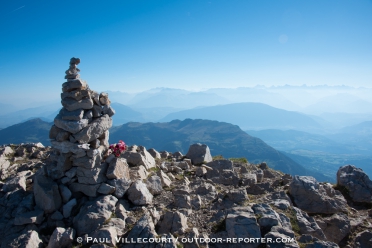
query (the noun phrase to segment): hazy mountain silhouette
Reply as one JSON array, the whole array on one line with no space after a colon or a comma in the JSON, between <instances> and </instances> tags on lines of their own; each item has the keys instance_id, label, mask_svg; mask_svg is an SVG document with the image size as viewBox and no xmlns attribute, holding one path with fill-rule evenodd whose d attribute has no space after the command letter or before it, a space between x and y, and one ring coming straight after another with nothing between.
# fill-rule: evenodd
<instances>
[{"instance_id":1,"label":"hazy mountain silhouette","mask_svg":"<svg viewBox=\"0 0 372 248\"><path fill-rule=\"evenodd\" d=\"M188 118L214 120L232 123L239 126L243 129L252 129L256 130L265 129L288 129L311 130L317 130L321 129L321 125L313 119L307 115L292 111L288 111L272 107L267 104L247 102L245 103L238 103L198 108L171 113L160 121L168 121L176 119L183 120Z\"/></svg>"},{"instance_id":2,"label":"hazy mountain silhouette","mask_svg":"<svg viewBox=\"0 0 372 248\"><path fill-rule=\"evenodd\" d=\"M180 151L185 154L191 144L198 142L207 144L211 148L212 155L216 155L220 154L227 158L234 157L246 157L249 161L257 163L264 161L268 162L271 167L284 172L292 174L305 175L312 175L323 181L334 180L323 176L319 173L315 173L307 170L302 166L286 156L271 147L260 139L251 136L241 130L238 126L223 122L204 120L195 120L187 119L183 121L176 120L165 123L128 123L121 126L110 129L110 142L116 142L123 139L128 145L139 144L143 145L147 148L154 148L160 150L165 150L173 152Z\"/></svg>"},{"instance_id":3,"label":"hazy mountain silhouette","mask_svg":"<svg viewBox=\"0 0 372 248\"><path fill-rule=\"evenodd\" d=\"M50 145L49 135L49 131L53 123L43 121L39 118L28 120L28 121L13 125L9 127L0 130L0 144L8 144L31 143L35 143L40 142L44 145Z\"/></svg>"}]
</instances>

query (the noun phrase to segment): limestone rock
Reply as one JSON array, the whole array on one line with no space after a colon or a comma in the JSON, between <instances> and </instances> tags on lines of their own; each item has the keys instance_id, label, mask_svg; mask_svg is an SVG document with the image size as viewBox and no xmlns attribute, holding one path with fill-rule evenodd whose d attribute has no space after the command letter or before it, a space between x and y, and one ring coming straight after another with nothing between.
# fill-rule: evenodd
<instances>
[{"instance_id":1,"label":"limestone rock","mask_svg":"<svg viewBox=\"0 0 372 248\"><path fill-rule=\"evenodd\" d=\"M87 144L76 144L66 141L61 142L55 141L52 140L51 143L53 147L63 153L66 153L71 152L75 154L78 154L86 151L89 150L89 145Z\"/></svg>"},{"instance_id":2,"label":"limestone rock","mask_svg":"<svg viewBox=\"0 0 372 248\"><path fill-rule=\"evenodd\" d=\"M91 169L87 169L82 167L77 167L77 172L78 182L82 184L93 184L93 185L101 183L106 181L107 179L105 175L107 170L108 165L105 163L100 166L95 167Z\"/></svg>"},{"instance_id":3,"label":"limestone rock","mask_svg":"<svg viewBox=\"0 0 372 248\"><path fill-rule=\"evenodd\" d=\"M342 195L339 191L334 190L330 184L319 184L314 177L306 176L295 176L292 181L289 188L289 193L293 198L296 205L303 210L309 213L320 213L329 214L346 211L345 210L347 206L346 201Z\"/></svg>"},{"instance_id":4,"label":"limestone rock","mask_svg":"<svg viewBox=\"0 0 372 248\"><path fill-rule=\"evenodd\" d=\"M160 153L153 148L151 148L147 150L152 156L154 159L160 159L161 157Z\"/></svg>"},{"instance_id":5,"label":"limestone rock","mask_svg":"<svg viewBox=\"0 0 372 248\"><path fill-rule=\"evenodd\" d=\"M69 185L69 189L73 192L81 192L88 196L95 197L97 196L97 191L100 186L100 184L91 184L93 185L77 183L71 183L73 184Z\"/></svg>"},{"instance_id":6,"label":"limestone rock","mask_svg":"<svg viewBox=\"0 0 372 248\"><path fill-rule=\"evenodd\" d=\"M137 166L142 165L147 169L153 168L156 165L155 160L149 152L143 147L139 147L138 150L138 152L132 152L128 151L123 154L123 157L126 158L129 165Z\"/></svg>"},{"instance_id":7,"label":"limestone rock","mask_svg":"<svg viewBox=\"0 0 372 248\"><path fill-rule=\"evenodd\" d=\"M90 109L93 107L93 103L92 99L88 98L84 98L80 100L76 100L72 98L63 98L61 102L64 107L65 108L69 111L73 111L81 109Z\"/></svg>"},{"instance_id":8,"label":"limestone rock","mask_svg":"<svg viewBox=\"0 0 372 248\"><path fill-rule=\"evenodd\" d=\"M151 217L147 214L145 214L138 220L127 236L128 240L134 239L135 240L139 238L144 239L155 238L157 235L154 224ZM130 243L132 244L126 244L125 246L130 248L134 248L137 247L136 244Z\"/></svg>"},{"instance_id":9,"label":"limestone rock","mask_svg":"<svg viewBox=\"0 0 372 248\"><path fill-rule=\"evenodd\" d=\"M78 121L82 119L83 119L84 111L83 109L77 109L73 111L69 111L65 108L62 108L59 113L59 114L62 118L64 120Z\"/></svg>"},{"instance_id":10,"label":"limestone rock","mask_svg":"<svg viewBox=\"0 0 372 248\"><path fill-rule=\"evenodd\" d=\"M132 181L124 178L120 179L116 179L108 180L107 183L112 186L115 187L114 195L118 198L122 198L127 191L130 187L132 183Z\"/></svg>"},{"instance_id":11,"label":"limestone rock","mask_svg":"<svg viewBox=\"0 0 372 248\"><path fill-rule=\"evenodd\" d=\"M59 114L55 117L54 122L55 126L57 127L73 134L77 133L83 129L84 128L88 126L88 120L86 119L82 119L78 121L64 120L60 114Z\"/></svg>"},{"instance_id":12,"label":"limestone rock","mask_svg":"<svg viewBox=\"0 0 372 248\"><path fill-rule=\"evenodd\" d=\"M102 117L95 120L87 126L82 129L81 131L77 132L74 133L74 137L80 144L87 143L88 143L100 137L107 130L112 127L112 119L107 115L103 115Z\"/></svg>"},{"instance_id":13,"label":"limestone rock","mask_svg":"<svg viewBox=\"0 0 372 248\"><path fill-rule=\"evenodd\" d=\"M138 180L139 181L134 182L128 190L128 198L133 204L138 205L144 205L151 204L153 199L153 196L149 191L146 186L142 181Z\"/></svg>"},{"instance_id":14,"label":"limestone rock","mask_svg":"<svg viewBox=\"0 0 372 248\"><path fill-rule=\"evenodd\" d=\"M109 179L118 179L123 178L130 179L129 170L129 168L126 159L120 158L114 158L110 163L107 170L106 177Z\"/></svg>"},{"instance_id":15,"label":"limestone rock","mask_svg":"<svg viewBox=\"0 0 372 248\"><path fill-rule=\"evenodd\" d=\"M226 229L228 237L235 238L254 238L261 237L261 232L252 209L247 207L246 211L236 210L238 211L233 211L227 215L226 220ZM258 243L244 244L244 247L258 247L260 243L256 242Z\"/></svg>"},{"instance_id":16,"label":"limestone rock","mask_svg":"<svg viewBox=\"0 0 372 248\"><path fill-rule=\"evenodd\" d=\"M161 181L163 187L168 187L170 186L172 182L168 176L161 170L156 174L159 176L159 177Z\"/></svg>"},{"instance_id":17,"label":"limestone rock","mask_svg":"<svg viewBox=\"0 0 372 248\"><path fill-rule=\"evenodd\" d=\"M6 247L14 248L22 247L31 248L39 248L43 247L43 243L39 236L39 234L34 230L29 230L25 229L20 235L10 242L11 243L6 244ZM5 247L5 243L4 246L1 247Z\"/></svg>"},{"instance_id":18,"label":"limestone rock","mask_svg":"<svg viewBox=\"0 0 372 248\"><path fill-rule=\"evenodd\" d=\"M171 233L174 234L184 234L187 228L188 228L187 221L187 217L183 214L177 211L175 212L171 212L167 211L164 215L162 220L159 225L159 228L158 233L161 234Z\"/></svg>"},{"instance_id":19,"label":"limestone rock","mask_svg":"<svg viewBox=\"0 0 372 248\"><path fill-rule=\"evenodd\" d=\"M112 213L115 209L116 202L118 201L117 198L111 195L106 196L102 196L97 198L96 200L87 202L80 210L78 214L75 217L73 221L73 225L76 231L78 236L82 236L84 234L88 234L96 230L99 226L103 225L104 222L110 218Z\"/></svg>"},{"instance_id":20,"label":"limestone rock","mask_svg":"<svg viewBox=\"0 0 372 248\"><path fill-rule=\"evenodd\" d=\"M328 240L330 241L338 244L341 240L349 234L351 227L350 222L346 214L342 213L338 213L328 217L320 218L316 220L318 224L323 231Z\"/></svg>"},{"instance_id":21,"label":"limestone rock","mask_svg":"<svg viewBox=\"0 0 372 248\"><path fill-rule=\"evenodd\" d=\"M87 84L84 80L80 79L77 79L73 80L66 82L62 85L62 91L65 92L70 92L77 89L81 90L85 90L87 88Z\"/></svg>"},{"instance_id":22,"label":"limestone rock","mask_svg":"<svg viewBox=\"0 0 372 248\"><path fill-rule=\"evenodd\" d=\"M186 155L187 158L191 159L193 165L194 164L195 165L204 163L206 162L207 163L213 161L210 151L209 147L207 145L198 143L196 144L190 145L189 149Z\"/></svg>"},{"instance_id":23,"label":"limestone rock","mask_svg":"<svg viewBox=\"0 0 372 248\"><path fill-rule=\"evenodd\" d=\"M74 91L66 92L61 93L61 99L70 98L74 99L78 101L82 100L84 98L90 98L90 94L88 90L72 90Z\"/></svg>"},{"instance_id":24,"label":"limestone rock","mask_svg":"<svg viewBox=\"0 0 372 248\"><path fill-rule=\"evenodd\" d=\"M339 168L337 175L337 185L344 187L348 190L349 195L354 202L368 203L372 203L372 182L369 178L367 174L363 172L363 170L351 165L346 165Z\"/></svg>"},{"instance_id":25,"label":"limestone rock","mask_svg":"<svg viewBox=\"0 0 372 248\"><path fill-rule=\"evenodd\" d=\"M114 187L110 185L105 183L101 183L101 184L97 191L98 193L108 195L106 194L111 194L115 191L115 187Z\"/></svg>"},{"instance_id":26,"label":"limestone rock","mask_svg":"<svg viewBox=\"0 0 372 248\"><path fill-rule=\"evenodd\" d=\"M72 228L68 228L66 229L61 227L57 227L54 231L49 240L49 242L47 248L66 248L71 246L75 238L75 230Z\"/></svg>"},{"instance_id":27,"label":"limestone rock","mask_svg":"<svg viewBox=\"0 0 372 248\"><path fill-rule=\"evenodd\" d=\"M161 179L159 176L155 175L154 175L150 177L149 177L146 182L147 187L149 190L151 194L156 195L161 194L162 190L163 191Z\"/></svg>"},{"instance_id":28,"label":"limestone rock","mask_svg":"<svg viewBox=\"0 0 372 248\"><path fill-rule=\"evenodd\" d=\"M117 242L116 243L117 233L116 228L112 226L106 226L96 230L88 236L90 236L94 241L94 239L99 240L103 240L107 241L104 243L110 246L115 247ZM89 245L89 242L88 243Z\"/></svg>"},{"instance_id":29,"label":"limestone rock","mask_svg":"<svg viewBox=\"0 0 372 248\"><path fill-rule=\"evenodd\" d=\"M318 225L314 219L314 218L310 216L306 213L295 207L292 208L295 212L295 213L300 231L301 234L309 234L313 236L322 240L325 240L326 238L322 230Z\"/></svg>"},{"instance_id":30,"label":"limestone rock","mask_svg":"<svg viewBox=\"0 0 372 248\"><path fill-rule=\"evenodd\" d=\"M47 213L52 213L60 208L62 204L62 199L59 192L58 186L53 180L42 175L35 175L35 180L33 188L35 200L36 205Z\"/></svg>"},{"instance_id":31,"label":"limestone rock","mask_svg":"<svg viewBox=\"0 0 372 248\"><path fill-rule=\"evenodd\" d=\"M23 176L16 176L7 181L6 182L3 186L3 188L2 188L4 192L10 192L19 189L26 190L26 178Z\"/></svg>"}]
</instances>

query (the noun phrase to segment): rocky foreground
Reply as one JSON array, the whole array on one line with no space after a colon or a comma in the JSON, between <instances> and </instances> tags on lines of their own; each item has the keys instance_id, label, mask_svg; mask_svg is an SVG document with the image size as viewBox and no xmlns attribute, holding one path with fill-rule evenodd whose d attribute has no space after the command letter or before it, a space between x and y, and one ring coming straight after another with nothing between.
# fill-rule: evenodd
<instances>
[{"instance_id":1,"label":"rocky foreground","mask_svg":"<svg viewBox=\"0 0 372 248\"><path fill-rule=\"evenodd\" d=\"M59 180L52 180L48 175L48 163L54 163L50 156L56 151L39 143L4 146L0 148L0 168L1 172L0 195L0 233L1 247L158 247L372 247L371 203L372 183L363 171L350 165L341 167L337 174L337 185L317 182L313 177L292 176L270 169L266 163L258 165L222 159L213 160L208 147L200 144L193 144L185 156L180 153L159 152L139 146L131 146L119 157L110 156L106 158L103 174L108 181L100 183L96 192L79 190L73 185L78 182L77 167L73 165ZM153 243L135 243L152 238ZM271 239L281 243L262 243Z\"/></svg>"}]
</instances>

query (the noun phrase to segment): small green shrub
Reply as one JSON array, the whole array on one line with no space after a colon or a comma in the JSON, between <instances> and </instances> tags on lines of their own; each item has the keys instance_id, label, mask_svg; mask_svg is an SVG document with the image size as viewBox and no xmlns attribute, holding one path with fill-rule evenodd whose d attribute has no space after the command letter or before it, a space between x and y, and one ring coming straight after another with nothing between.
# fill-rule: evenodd
<instances>
[{"instance_id":1,"label":"small green shrub","mask_svg":"<svg viewBox=\"0 0 372 248\"><path fill-rule=\"evenodd\" d=\"M242 157L240 158L229 158L230 161L237 163L248 163L248 160L246 158Z\"/></svg>"}]
</instances>

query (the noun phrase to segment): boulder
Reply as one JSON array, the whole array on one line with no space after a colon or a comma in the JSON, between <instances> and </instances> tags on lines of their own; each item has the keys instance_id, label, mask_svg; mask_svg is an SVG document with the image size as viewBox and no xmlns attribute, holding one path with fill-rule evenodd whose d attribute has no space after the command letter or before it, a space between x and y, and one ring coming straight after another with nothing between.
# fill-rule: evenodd
<instances>
[{"instance_id":1,"label":"boulder","mask_svg":"<svg viewBox=\"0 0 372 248\"><path fill-rule=\"evenodd\" d=\"M240 209L235 210L234 208L226 217L226 225L225 229L227 232L228 237L233 238L254 238L261 237L261 232L255 216L253 211L250 207L245 207L247 208L243 211ZM245 247L249 248L253 247L257 247L261 244L258 242L256 243L248 243L250 244L243 243L236 247Z\"/></svg>"},{"instance_id":2,"label":"boulder","mask_svg":"<svg viewBox=\"0 0 372 248\"><path fill-rule=\"evenodd\" d=\"M144 205L151 204L153 199L153 196L149 191L146 186L142 181L138 180L132 184L128 190L128 198L133 204L138 205Z\"/></svg>"},{"instance_id":3,"label":"boulder","mask_svg":"<svg viewBox=\"0 0 372 248\"><path fill-rule=\"evenodd\" d=\"M21 247L30 248L39 248L44 247L43 242L40 237L38 233L34 230L27 230L27 228L19 234L13 239L8 243L4 242L1 247L17 248Z\"/></svg>"},{"instance_id":4,"label":"boulder","mask_svg":"<svg viewBox=\"0 0 372 248\"><path fill-rule=\"evenodd\" d=\"M69 189L73 192L81 192L88 196L95 197L97 196L97 191L100 186L100 184L90 184L92 185L86 184L77 183L73 183L69 185Z\"/></svg>"},{"instance_id":5,"label":"boulder","mask_svg":"<svg viewBox=\"0 0 372 248\"><path fill-rule=\"evenodd\" d=\"M62 227L57 227L52 234L49 240L47 248L59 248L70 247L73 242L75 237L75 233L76 233L74 229L70 227L66 229Z\"/></svg>"},{"instance_id":6,"label":"boulder","mask_svg":"<svg viewBox=\"0 0 372 248\"><path fill-rule=\"evenodd\" d=\"M208 146L204 144L197 143L197 144L190 145L189 149L186 155L187 158L191 159L193 165L194 163L194 165L211 162L213 161L213 159L211 155L210 150Z\"/></svg>"},{"instance_id":7,"label":"boulder","mask_svg":"<svg viewBox=\"0 0 372 248\"><path fill-rule=\"evenodd\" d=\"M187 221L187 217L183 214L179 212L178 211L174 212L167 211L164 215L162 220L158 224L159 227L158 232L160 234L172 233L173 234L184 234L187 228L188 228Z\"/></svg>"},{"instance_id":8,"label":"boulder","mask_svg":"<svg viewBox=\"0 0 372 248\"><path fill-rule=\"evenodd\" d=\"M87 143L88 143L100 137L107 130L112 127L112 119L107 115L103 115L102 117L95 120L87 126L82 129L81 131L77 132L75 132L73 136L80 144Z\"/></svg>"},{"instance_id":9,"label":"boulder","mask_svg":"<svg viewBox=\"0 0 372 248\"><path fill-rule=\"evenodd\" d=\"M159 176L155 175L149 177L146 182L147 187L152 195L159 195L163 191L161 178Z\"/></svg>"},{"instance_id":10,"label":"boulder","mask_svg":"<svg viewBox=\"0 0 372 248\"><path fill-rule=\"evenodd\" d=\"M74 91L66 92L61 93L61 99L68 98L72 98L78 101L83 99L84 98L90 98L90 94L88 90L72 90Z\"/></svg>"},{"instance_id":11,"label":"boulder","mask_svg":"<svg viewBox=\"0 0 372 248\"><path fill-rule=\"evenodd\" d=\"M314 218L310 216L306 213L299 209L295 207L293 207L293 208L301 234L309 234L317 238L322 240L326 240L326 238L322 230L317 223Z\"/></svg>"},{"instance_id":12,"label":"boulder","mask_svg":"<svg viewBox=\"0 0 372 248\"><path fill-rule=\"evenodd\" d=\"M157 237L157 233L156 233L154 224L152 218L148 214L144 214L135 224L128 234L127 239L129 240L134 239L132 240L143 239L148 239ZM132 248L138 247L137 244L133 243L128 243L130 244L125 244L125 247Z\"/></svg>"},{"instance_id":13,"label":"boulder","mask_svg":"<svg viewBox=\"0 0 372 248\"><path fill-rule=\"evenodd\" d=\"M147 150L152 156L154 159L160 159L161 157L160 153L153 148L151 148Z\"/></svg>"},{"instance_id":14,"label":"boulder","mask_svg":"<svg viewBox=\"0 0 372 248\"><path fill-rule=\"evenodd\" d=\"M77 174L78 182L82 184L93 184L93 185L101 183L106 181L107 179L105 175L107 170L108 165L105 162L101 165L91 169L87 169L82 167L78 167L77 170Z\"/></svg>"},{"instance_id":15,"label":"boulder","mask_svg":"<svg viewBox=\"0 0 372 248\"><path fill-rule=\"evenodd\" d=\"M4 192L9 192L20 189L25 191L26 189L26 177L24 176L16 176L6 181L2 188Z\"/></svg>"},{"instance_id":16,"label":"boulder","mask_svg":"<svg viewBox=\"0 0 372 248\"><path fill-rule=\"evenodd\" d=\"M115 192L115 187L114 187L110 185L105 183L101 183L101 184L97 191L98 193L107 195L108 194L113 194L111 193Z\"/></svg>"},{"instance_id":17,"label":"boulder","mask_svg":"<svg viewBox=\"0 0 372 248\"><path fill-rule=\"evenodd\" d=\"M314 177L306 176L295 176L292 181L289 187L289 192L293 199L295 204L301 209L309 213L318 213L329 214L346 211L347 207L346 201L340 192L336 190L334 190L330 184L319 184Z\"/></svg>"},{"instance_id":18,"label":"boulder","mask_svg":"<svg viewBox=\"0 0 372 248\"><path fill-rule=\"evenodd\" d=\"M64 120L60 114L59 114L55 117L54 122L55 126L68 132L73 134L77 133L83 129L84 128L88 126L88 120L86 119L82 119L78 121Z\"/></svg>"},{"instance_id":19,"label":"boulder","mask_svg":"<svg viewBox=\"0 0 372 248\"><path fill-rule=\"evenodd\" d=\"M367 203L372 203L372 182L369 178L367 174L363 172L363 170L352 165L346 165L339 168L337 175L337 185L343 187L347 189L348 194L354 202Z\"/></svg>"},{"instance_id":20,"label":"boulder","mask_svg":"<svg viewBox=\"0 0 372 248\"><path fill-rule=\"evenodd\" d=\"M156 164L155 160L149 152L148 153L144 146L139 146L137 152L129 151L125 152L123 155L123 157L127 159L127 163L130 165L135 166L143 165L147 170L156 166Z\"/></svg>"},{"instance_id":21,"label":"boulder","mask_svg":"<svg viewBox=\"0 0 372 248\"><path fill-rule=\"evenodd\" d=\"M69 111L65 108L62 108L59 113L59 114L62 118L64 120L78 121L82 119L83 119L84 114L84 110L82 109L77 109L73 111Z\"/></svg>"},{"instance_id":22,"label":"boulder","mask_svg":"<svg viewBox=\"0 0 372 248\"><path fill-rule=\"evenodd\" d=\"M90 109L93 107L93 103L92 99L88 98L84 98L80 100L76 100L73 98L63 98L61 102L62 104L66 110L71 112L76 110L85 109Z\"/></svg>"},{"instance_id":23,"label":"boulder","mask_svg":"<svg viewBox=\"0 0 372 248\"><path fill-rule=\"evenodd\" d=\"M123 178L130 179L129 170L129 168L126 159L122 158L115 158L113 159L112 159L109 165L107 170L106 177L109 179L118 179Z\"/></svg>"},{"instance_id":24,"label":"boulder","mask_svg":"<svg viewBox=\"0 0 372 248\"><path fill-rule=\"evenodd\" d=\"M323 231L328 241L330 241L338 244L342 239L348 235L351 229L350 221L349 220L347 215L343 213L336 213L338 214L333 214L332 216L320 218L317 218L316 222Z\"/></svg>"},{"instance_id":25,"label":"boulder","mask_svg":"<svg viewBox=\"0 0 372 248\"><path fill-rule=\"evenodd\" d=\"M116 241L117 237L118 239L118 235L115 227L111 226L106 226L104 227L103 227L94 231L93 233L89 234L89 237L92 238L92 241L88 242L86 243L90 244L90 242L93 243L94 240L104 240L106 244L112 247L115 247L117 242Z\"/></svg>"},{"instance_id":26,"label":"boulder","mask_svg":"<svg viewBox=\"0 0 372 248\"><path fill-rule=\"evenodd\" d=\"M122 198L129 188L131 186L132 182L133 181L123 178L121 179L116 179L108 180L107 183L112 186L115 187L114 195L118 198Z\"/></svg>"},{"instance_id":27,"label":"boulder","mask_svg":"<svg viewBox=\"0 0 372 248\"><path fill-rule=\"evenodd\" d=\"M162 187L171 187L169 186L173 183L172 182L168 176L161 170L156 174L159 176L159 177L161 181L162 185Z\"/></svg>"},{"instance_id":28,"label":"boulder","mask_svg":"<svg viewBox=\"0 0 372 248\"><path fill-rule=\"evenodd\" d=\"M33 189L35 200L36 205L47 213L52 213L60 208L62 204L62 199L60 193L59 194L58 184L56 183L51 179L40 174L36 176L35 175L35 179Z\"/></svg>"},{"instance_id":29,"label":"boulder","mask_svg":"<svg viewBox=\"0 0 372 248\"><path fill-rule=\"evenodd\" d=\"M87 89L87 84L84 80L77 78L79 79L76 79L66 82L62 84L62 91L65 92L70 92L78 89L79 90L83 90Z\"/></svg>"},{"instance_id":30,"label":"boulder","mask_svg":"<svg viewBox=\"0 0 372 248\"><path fill-rule=\"evenodd\" d=\"M111 216L113 211L115 211L115 206L118 199L110 194L106 196L102 196L97 198L96 200L87 202L82 208L81 206L79 213L74 217L73 222L74 229L76 230L78 236L82 236L82 235L91 233L99 227L103 225Z\"/></svg>"}]
</instances>

